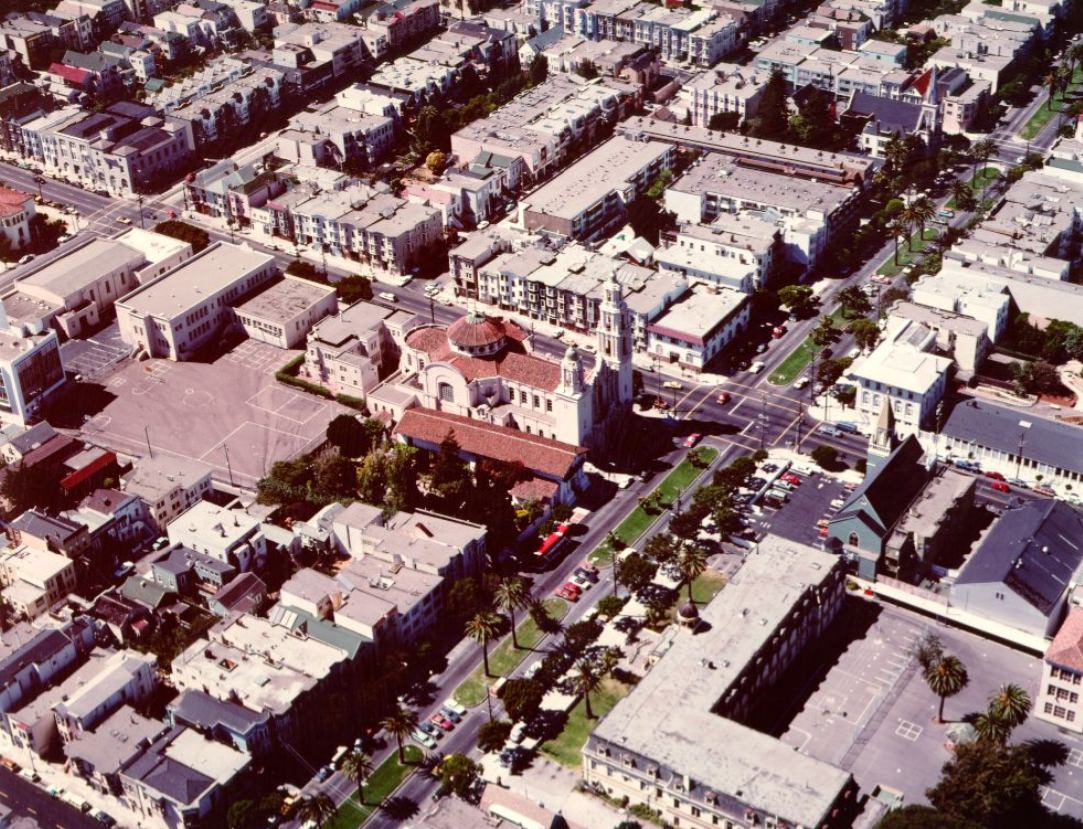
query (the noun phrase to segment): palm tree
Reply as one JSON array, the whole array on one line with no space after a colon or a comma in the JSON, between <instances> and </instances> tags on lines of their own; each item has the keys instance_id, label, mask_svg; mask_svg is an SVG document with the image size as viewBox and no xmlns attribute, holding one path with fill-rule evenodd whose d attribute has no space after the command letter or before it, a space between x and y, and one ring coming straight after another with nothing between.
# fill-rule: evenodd
<instances>
[{"instance_id":1,"label":"palm tree","mask_svg":"<svg viewBox=\"0 0 1083 829\"><path fill-rule=\"evenodd\" d=\"M936 213L936 208L932 201L926 196L921 196L910 203L907 209L910 213L912 223L918 226L920 234L919 238L924 242L924 232L926 224L932 220Z\"/></svg>"},{"instance_id":2,"label":"palm tree","mask_svg":"<svg viewBox=\"0 0 1083 829\"><path fill-rule=\"evenodd\" d=\"M374 768L367 754L359 750L352 750L346 754L341 763L340 770L344 777L356 785L358 789L358 801L363 804L364 800L363 785Z\"/></svg>"},{"instance_id":3,"label":"palm tree","mask_svg":"<svg viewBox=\"0 0 1083 829\"><path fill-rule=\"evenodd\" d=\"M1074 76L1074 71L1077 64L1083 63L1083 43L1077 43L1069 49L1067 54L1070 64L1069 66L1072 76Z\"/></svg>"},{"instance_id":4,"label":"palm tree","mask_svg":"<svg viewBox=\"0 0 1083 829\"><path fill-rule=\"evenodd\" d=\"M968 683L969 678L965 667L957 657L947 654L931 665L924 672L924 678L929 687L940 699L938 714L938 722L943 724L943 709L946 698L958 694Z\"/></svg>"},{"instance_id":5,"label":"palm tree","mask_svg":"<svg viewBox=\"0 0 1083 829\"><path fill-rule=\"evenodd\" d=\"M972 724L980 740L1001 744L1007 741L1011 729L1005 721L990 710L979 714L972 719Z\"/></svg>"},{"instance_id":6,"label":"palm tree","mask_svg":"<svg viewBox=\"0 0 1083 829\"><path fill-rule=\"evenodd\" d=\"M687 544L682 551L677 566L682 578L687 582L689 602L694 604L693 591L693 581L707 569L707 555L703 547L697 544Z\"/></svg>"},{"instance_id":7,"label":"palm tree","mask_svg":"<svg viewBox=\"0 0 1083 829\"><path fill-rule=\"evenodd\" d=\"M885 161L892 171L893 175L897 175L903 168L910 155L910 151L905 142L897 133L888 142L885 146L884 153Z\"/></svg>"},{"instance_id":8,"label":"palm tree","mask_svg":"<svg viewBox=\"0 0 1083 829\"><path fill-rule=\"evenodd\" d=\"M418 714L411 709L400 707L386 716L380 723L382 729L395 738L398 746L398 760L401 765L405 763L405 740L418 725Z\"/></svg>"},{"instance_id":9,"label":"palm tree","mask_svg":"<svg viewBox=\"0 0 1083 829\"><path fill-rule=\"evenodd\" d=\"M989 711L1006 724L1010 730L1024 723L1031 708L1031 700L1027 692L1017 684L1004 684L990 700Z\"/></svg>"},{"instance_id":10,"label":"palm tree","mask_svg":"<svg viewBox=\"0 0 1083 829\"><path fill-rule=\"evenodd\" d=\"M296 811L297 820L303 824L311 822L319 829L336 814L337 809L332 799L325 793L321 792L311 796L308 796L301 800Z\"/></svg>"},{"instance_id":11,"label":"palm tree","mask_svg":"<svg viewBox=\"0 0 1083 829\"><path fill-rule=\"evenodd\" d=\"M582 659L576 666L576 671L573 677L573 683L576 690L583 695L587 720L594 718L589 694L598 689L602 679L594 670L590 663Z\"/></svg>"},{"instance_id":12,"label":"palm tree","mask_svg":"<svg viewBox=\"0 0 1083 829\"><path fill-rule=\"evenodd\" d=\"M465 631L467 635L482 646L484 671L486 676L491 676L488 659L488 645L490 640L499 634L501 623L500 617L492 611L482 610L465 623Z\"/></svg>"},{"instance_id":13,"label":"palm tree","mask_svg":"<svg viewBox=\"0 0 1083 829\"><path fill-rule=\"evenodd\" d=\"M983 165L996 153L997 149L996 145L991 139L983 139L974 143L970 148L970 154L973 164L973 175L976 176L978 165Z\"/></svg>"},{"instance_id":14,"label":"palm tree","mask_svg":"<svg viewBox=\"0 0 1083 829\"><path fill-rule=\"evenodd\" d=\"M893 239L894 245L894 264L899 265L899 241L900 237L909 237L909 230L905 222L901 216L897 216L888 222L886 229Z\"/></svg>"},{"instance_id":15,"label":"palm tree","mask_svg":"<svg viewBox=\"0 0 1083 829\"><path fill-rule=\"evenodd\" d=\"M496 604L507 611L510 624L513 644L514 648L519 649L516 632L515 611L529 606L532 598L529 587L524 579L520 577L513 577L502 581L496 588L494 596Z\"/></svg>"},{"instance_id":16,"label":"palm tree","mask_svg":"<svg viewBox=\"0 0 1083 829\"><path fill-rule=\"evenodd\" d=\"M956 179L951 186L952 197L956 205L960 210L967 211L971 210L975 205L976 201L973 190L970 183Z\"/></svg>"}]
</instances>

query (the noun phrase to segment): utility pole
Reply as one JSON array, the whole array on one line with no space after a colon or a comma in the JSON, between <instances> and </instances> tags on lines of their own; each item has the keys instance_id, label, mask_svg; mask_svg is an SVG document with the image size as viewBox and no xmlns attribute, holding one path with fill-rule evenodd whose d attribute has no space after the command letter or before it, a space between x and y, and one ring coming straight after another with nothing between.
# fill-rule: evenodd
<instances>
[{"instance_id":1,"label":"utility pole","mask_svg":"<svg viewBox=\"0 0 1083 829\"><path fill-rule=\"evenodd\" d=\"M1015 479L1021 479L1021 465L1023 457L1023 453L1025 442L1025 431L1021 431L1019 436L1017 460Z\"/></svg>"},{"instance_id":2,"label":"utility pole","mask_svg":"<svg viewBox=\"0 0 1083 829\"><path fill-rule=\"evenodd\" d=\"M144 429L148 452L150 458L154 458L149 435L149 424L145 424Z\"/></svg>"},{"instance_id":3,"label":"utility pole","mask_svg":"<svg viewBox=\"0 0 1083 829\"><path fill-rule=\"evenodd\" d=\"M765 449L765 435L767 420L767 399L766 392L761 392L761 399L760 428L760 449Z\"/></svg>"},{"instance_id":4,"label":"utility pole","mask_svg":"<svg viewBox=\"0 0 1083 829\"><path fill-rule=\"evenodd\" d=\"M435 324L435 309L434 298L430 296L429 298L430 310L430 317L431 323ZM533 324L532 326L532 330L531 341L533 345Z\"/></svg>"},{"instance_id":5,"label":"utility pole","mask_svg":"<svg viewBox=\"0 0 1083 829\"><path fill-rule=\"evenodd\" d=\"M144 197L141 193L137 198L139 209L139 216L140 228L144 230L144 215L143 211Z\"/></svg>"},{"instance_id":6,"label":"utility pole","mask_svg":"<svg viewBox=\"0 0 1083 829\"><path fill-rule=\"evenodd\" d=\"M235 485L232 472L227 444L223 443L223 447L227 468L229 478L231 486Z\"/></svg>"}]
</instances>

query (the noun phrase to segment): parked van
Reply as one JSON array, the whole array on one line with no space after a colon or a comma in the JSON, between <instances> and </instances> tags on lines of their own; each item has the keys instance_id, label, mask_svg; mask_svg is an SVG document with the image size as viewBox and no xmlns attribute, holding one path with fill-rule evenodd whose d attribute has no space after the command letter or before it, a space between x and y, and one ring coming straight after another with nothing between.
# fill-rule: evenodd
<instances>
[{"instance_id":1,"label":"parked van","mask_svg":"<svg viewBox=\"0 0 1083 829\"><path fill-rule=\"evenodd\" d=\"M89 812L91 808L91 804L81 797L76 794L69 792L64 792L59 799L76 809L82 812Z\"/></svg>"}]
</instances>

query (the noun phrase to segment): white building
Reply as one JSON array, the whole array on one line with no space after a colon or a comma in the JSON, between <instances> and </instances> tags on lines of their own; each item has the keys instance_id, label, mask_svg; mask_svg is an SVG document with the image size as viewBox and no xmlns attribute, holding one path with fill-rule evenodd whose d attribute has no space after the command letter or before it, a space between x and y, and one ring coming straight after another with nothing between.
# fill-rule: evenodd
<instances>
[{"instance_id":1,"label":"white building","mask_svg":"<svg viewBox=\"0 0 1083 829\"><path fill-rule=\"evenodd\" d=\"M76 588L76 574L74 560L60 554L24 545L14 547L10 546L0 549L0 583L3 587L2 593L16 617L31 619L38 617Z\"/></svg>"},{"instance_id":2,"label":"white building","mask_svg":"<svg viewBox=\"0 0 1083 829\"><path fill-rule=\"evenodd\" d=\"M1080 698L1083 691L1083 607L1072 606L1044 656L1041 678L1034 701L1034 715L1061 728L1077 733L1083 733L1083 703Z\"/></svg>"},{"instance_id":3,"label":"white building","mask_svg":"<svg viewBox=\"0 0 1083 829\"><path fill-rule=\"evenodd\" d=\"M235 308L238 322L250 338L269 343L283 349L293 349L303 342L310 331L320 320L337 310L337 298L335 288L288 275L281 280Z\"/></svg>"},{"instance_id":4,"label":"white building","mask_svg":"<svg viewBox=\"0 0 1083 829\"><path fill-rule=\"evenodd\" d=\"M139 458L121 480L125 493L138 497L145 503L147 516L161 531L177 516L202 499L211 489L213 468L196 460L160 455Z\"/></svg>"},{"instance_id":5,"label":"white building","mask_svg":"<svg viewBox=\"0 0 1083 829\"><path fill-rule=\"evenodd\" d=\"M189 359L199 348L216 340L234 320L233 304L270 280L277 270L274 258L245 246L219 242L125 296L116 306L120 336L130 347L151 357L162 357L178 361Z\"/></svg>"},{"instance_id":6,"label":"white building","mask_svg":"<svg viewBox=\"0 0 1083 829\"><path fill-rule=\"evenodd\" d=\"M151 695L157 684L157 659L154 655L127 650L114 653L108 657L91 680L72 692L65 695L64 699L53 706L58 732L65 743L83 736L124 704L138 704Z\"/></svg>"},{"instance_id":7,"label":"white building","mask_svg":"<svg viewBox=\"0 0 1083 829\"><path fill-rule=\"evenodd\" d=\"M721 213L709 224L683 223L666 245L656 250L655 259L661 271L678 274L689 279L717 284L750 294L769 285L774 270L784 257L783 227L766 219L763 213L747 212L739 214Z\"/></svg>"},{"instance_id":8,"label":"white building","mask_svg":"<svg viewBox=\"0 0 1083 829\"><path fill-rule=\"evenodd\" d=\"M747 294L733 288L696 286L691 293L674 304L647 327L647 353L661 364L675 364L686 369L701 371L734 338L746 330L749 322L749 303Z\"/></svg>"},{"instance_id":9,"label":"white building","mask_svg":"<svg viewBox=\"0 0 1083 829\"><path fill-rule=\"evenodd\" d=\"M858 385L855 406L870 429L877 422L886 400L892 408L898 437L917 433L934 411L946 390L953 364L952 359L931 353L936 345L937 337L935 331L911 320L889 318L882 342L865 358L859 358L849 372Z\"/></svg>"},{"instance_id":10,"label":"white building","mask_svg":"<svg viewBox=\"0 0 1083 829\"><path fill-rule=\"evenodd\" d=\"M51 330L46 333L25 336L8 326L6 316L0 308L0 420L24 424L35 418L48 397L62 386L66 380L57 335Z\"/></svg>"},{"instance_id":11,"label":"white building","mask_svg":"<svg viewBox=\"0 0 1083 829\"><path fill-rule=\"evenodd\" d=\"M357 397L363 397L379 383L381 370L394 364L399 355L399 346L396 341L401 342L404 332L397 338L395 332L415 317L409 313L390 310L383 306L363 301L355 304L338 314L325 319L314 326L308 335L303 373L307 379L327 386L338 392Z\"/></svg>"},{"instance_id":12,"label":"white building","mask_svg":"<svg viewBox=\"0 0 1083 829\"><path fill-rule=\"evenodd\" d=\"M199 501L168 524L167 533L171 544L180 544L192 550L210 556L243 572L262 566L267 554L267 541L262 528L261 521L241 509L228 509L208 501Z\"/></svg>"}]
</instances>

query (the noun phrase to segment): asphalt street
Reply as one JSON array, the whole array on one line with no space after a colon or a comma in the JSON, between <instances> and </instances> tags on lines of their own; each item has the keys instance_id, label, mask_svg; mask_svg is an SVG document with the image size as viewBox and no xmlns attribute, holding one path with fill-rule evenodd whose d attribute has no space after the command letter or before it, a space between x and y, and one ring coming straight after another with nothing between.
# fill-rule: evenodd
<instances>
[{"instance_id":1,"label":"asphalt street","mask_svg":"<svg viewBox=\"0 0 1083 829\"><path fill-rule=\"evenodd\" d=\"M0 802L17 814L35 819L43 829L101 829L102 824L82 813L58 799L51 796L36 785L22 778L5 768L0 767Z\"/></svg>"}]
</instances>

